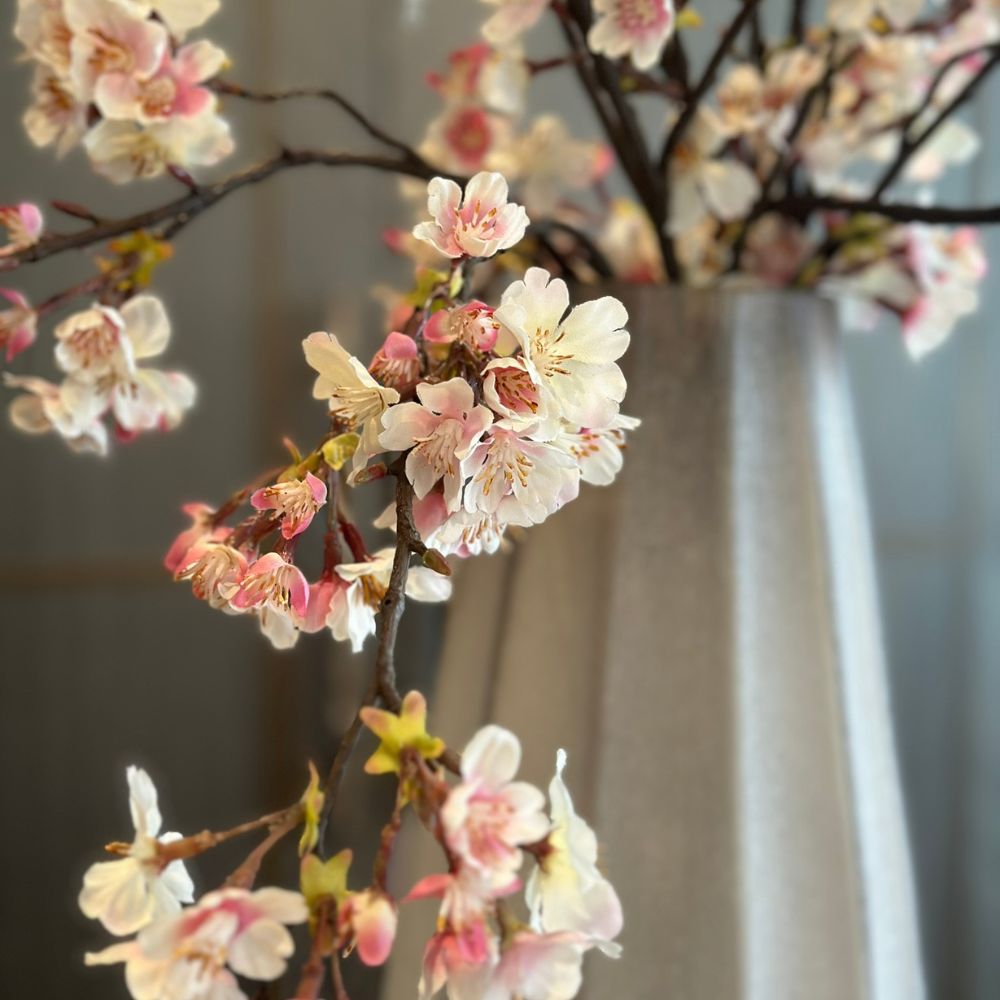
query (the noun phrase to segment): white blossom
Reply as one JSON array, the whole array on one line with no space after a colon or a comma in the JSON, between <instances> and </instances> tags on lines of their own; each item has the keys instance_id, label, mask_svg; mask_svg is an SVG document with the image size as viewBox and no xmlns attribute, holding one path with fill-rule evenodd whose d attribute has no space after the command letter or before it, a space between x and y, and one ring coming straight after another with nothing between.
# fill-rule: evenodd
<instances>
[{"instance_id":1,"label":"white blossom","mask_svg":"<svg viewBox=\"0 0 1000 1000\"><path fill-rule=\"evenodd\" d=\"M119 860L97 863L90 867L84 877L84 886L79 897L79 904L86 917L99 920L112 934L121 936L135 932L158 919L179 912L182 903L193 901L193 884L182 862L174 861L165 865L159 858L159 846L180 839L180 834L168 833L158 837L162 822L155 787L145 770L130 766L127 770L131 813L135 831L134 840Z\"/></svg>"}]
</instances>

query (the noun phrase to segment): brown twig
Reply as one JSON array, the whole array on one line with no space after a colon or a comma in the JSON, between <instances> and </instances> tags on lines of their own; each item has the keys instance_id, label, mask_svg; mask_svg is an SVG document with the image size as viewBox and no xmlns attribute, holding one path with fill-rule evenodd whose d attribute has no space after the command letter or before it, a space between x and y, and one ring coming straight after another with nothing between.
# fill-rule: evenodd
<instances>
[{"instance_id":1,"label":"brown twig","mask_svg":"<svg viewBox=\"0 0 1000 1000\"><path fill-rule=\"evenodd\" d=\"M988 206L946 206L883 202L873 199L856 199L817 195L790 195L767 202L763 207L765 212L773 211L802 220L818 211L825 211L876 215L899 222L921 222L930 224L959 225L963 224L976 225L1000 224L1000 204Z\"/></svg>"},{"instance_id":2,"label":"brown twig","mask_svg":"<svg viewBox=\"0 0 1000 1000\"><path fill-rule=\"evenodd\" d=\"M345 771L363 726L360 713L361 708L374 704L378 698L379 690L377 682L373 679L350 725L341 738L323 786L324 801L318 825L318 850L322 857L326 855L326 841L331 815L336 804Z\"/></svg>"},{"instance_id":3,"label":"brown twig","mask_svg":"<svg viewBox=\"0 0 1000 1000\"><path fill-rule=\"evenodd\" d=\"M960 107L972 98L992 71L1000 62L1000 44L995 43L976 50L959 54L946 62L939 70L923 102L904 124L900 147L895 159L875 187L872 197L877 201L904 169L912 157ZM930 108L936 93L951 68L978 51L991 54L987 61L950 102L939 112L928 126L915 139L908 134L911 127L924 112Z\"/></svg>"},{"instance_id":4,"label":"brown twig","mask_svg":"<svg viewBox=\"0 0 1000 1000\"><path fill-rule=\"evenodd\" d=\"M396 529L397 539L390 578L386 592L381 602L375 668L375 679L380 697L390 711L399 712L401 701L396 685L395 648L399 627L405 607L405 594L411 555L423 556L428 552L413 523L413 488L398 462L391 470L396 476Z\"/></svg>"},{"instance_id":5,"label":"brown twig","mask_svg":"<svg viewBox=\"0 0 1000 1000\"><path fill-rule=\"evenodd\" d=\"M335 934L336 904L332 899L322 899L317 909L315 924L309 955L302 968L299 982L292 1000L318 1000L325 978L325 956L332 952Z\"/></svg>"},{"instance_id":6,"label":"brown twig","mask_svg":"<svg viewBox=\"0 0 1000 1000\"><path fill-rule=\"evenodd\" d=\"M554 0L550 7L557 17L566 42L576 57L575 66L578 77L601 124L609 144L614 148L619 162L637 197L653 221L659 212L660 198L659 182L654 180L648 156L643 153L644 141L637 144L632 133L636 125L616 79L611 76L604 61L596 60L590 53L586 43L586 29L589 23L589 4L570 0L570 6L560 0ZM668 273L677 269L672 244L662 233L660 226L655 225L663 254L668 262Z\"/></svg>"},{"instance_id":7,"label":"brown twig","mask_svg":"<svg viewBox=\"0 0 1000 1000\"><path fill-rule=\"evenodd\" d=\"M339 107L350 117L371 137L403 154L404 158L411 163L432 169L425 159L410 145L396 138L377 125L354 104L338 92L329 88L297 88L275 92L256 91L228 81L214 80L211 87L218 93L258 103L270 104L299 99L317 99L331 102Z\"/></svg>"},{"instance_id":8,"label":"brown twig","mask_svg":"<svg viewBox=\"0 0 1000 1000\"><path fill-rule=\"evenodd\" d=\"M286 818L271 829L269 834L247 857L244 861L227 879L224 885L228 888L237 888L250 889L254 884L262 862L271 849L300 824L302 819L301 804L289 810Z\"/></svg>"},{"instance_id":9,"label":"brown twig","mask_svg":"<svg viewBox=\"0 0 1000 1000\"><path fill-rule=\"evenodd\" d=\"M167 862L192 858L232 839L265 827L274 830L293 820L296 825L301 821L302 812L301 805L297 804L277 812L236 826L221 832L205 830L199 833L168 843L161 844L158 853L160 860Z\"/></svg>"},{"instance_id":10,"label":"brown twig","mask_svg":"<svg viewBox=\"0 0 1000 1000\"><path fill-rule=\"evenodd\" d=\"M702 75L691 92L690 98L667 136L660 158L660 169L666 172L673 155L707 94L714 84L719 69L732 50L739 35L758 7L760 0L744 0L743 7L724 32Z\"/></svg>"},{"instance_id":11,"label":"brown twig","mask_svg":"<svg viewBox=\"0 0 1000 1000\"><path fill-rule=\"evenodd\" d=\"M37 243L0 261L0 271L13 269L27 263L34 263L65 252L93 246L128 233L164 226L160 237L170 239L205 211L242 188L255 185L287 170L316 165L334 168L361 167L428 180L436 176L449 176L425 163L412 161L407 158L320 150L295 150L285 149L271 159L245 169L213 184L200 187L158 207L126 218L104 221L74 233L46 236Z\"/></svg>"},{"instance_id":12,"label":"brown twig","mask_svg":"<svg viewBox=\"0 0 1000 1000\"><path fill-rule=\"evenodd\" d=\"M330 958L332 980L334 988L334 1000L350 1000L343 979L339 953L335 949Z\"/></svg>"},{"instance_id":13,"label":"brown twig","mask_svg":"<svg viewBox=\"0 0 1000 1000\"><path fill-rule=\"evenodd\" d=\"M666 243L665 261L669 278L673 281L681 280L682 274L677 260L672 237L666 234L666 226L670 210L671 196L671 162L675 153L704 99L713 85L721 65L730 54L741 32L758 7L760 0L744 0L743 7L724 32L703 73L691 91L689 97L676 121L667 136L659 160L659 170L662 181L660 201L653 219L657 232L661 234L661 244Z\"/></svg>"}]
</instances>

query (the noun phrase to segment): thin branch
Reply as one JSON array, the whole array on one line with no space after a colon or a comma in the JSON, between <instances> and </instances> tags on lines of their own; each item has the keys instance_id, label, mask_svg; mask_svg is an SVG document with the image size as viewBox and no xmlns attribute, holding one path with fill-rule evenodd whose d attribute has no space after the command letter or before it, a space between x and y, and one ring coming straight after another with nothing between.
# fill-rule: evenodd
<instances>
[{"instance_id":1,"label":"thin branch","mask_svg":"<svg viewBox=\"0 0 1000 1000\"><path fill-rule=\"evenodd\" d=\"M759 6L760 0L744 0L743 7L724 32L700 79L692 91L690 98L667 137L660 159L660 169L666 171L673 155L707 94L715 82L717 74L723 63L732 50L740 33Z\"/></svg>"},{"instance_id":2,"label":"thin branch","mask_svg":"<svg viewBox=\"0 0 1000 1000\"><path fill-rule=\"evenodd\" d=\"M1000 204L989 206L944 206L903 203L887 203L873 199L855 199L816 195L791 195L764 203L763 212L773 211L801 220L818 211L825 211L875 215L899 222L919 222L931 224L958 225L987 225L1000 224Z\"/></svg>"},{"instance_id":3,"label":"thin branch","mask_svg":"<svg viewBox=\"0 0 1000 1000\"><path fill-rule=\"evenodd\" d=\"M842 60L835 62L833 58L833 50L835 46L831 46L831 51L823 77L805 94L794 121L785 138L785 149L791 151L808 120L816 99L822 99L829 91L834 77L853 61L858 50L853 50ZM731 250L730 271L738 270L743 250L754 222L764 214L771 198L772 191L788 165L788 159L784 152L779 152L771 169L761 186L760 196L741 226Z\"/></svg>"},{"instance_id":4,"label":"thin branch","mask_svg":"<svg viewBox=\"0 0 1000 1000\"><path fill-rule=\"evenodd\" d=\"M682 111L667 136L659 160L660 188L660 200L653 218L653 222L659 236L668 276L673 281L681 280L682 274L676 255L673 238L665 233L671 206L671 160L704 99L713 85L720 67L732 50L740 33L750 18L754 15L761 0L744 0L744 5L723 34L717 47L698 82L691 91Z\"/></svg>"},{"instance_id":5,"label":"thin branch","mask_svg":"<svg viewBox=\"0 0 1000 1000\"><path fill-rule=\"evenodd\" d=\"M547 219L535 225L536 231L548 229L553 232L561 232L574 239L586 253L588 262L595 272L603 279L614 279L614 271L606 256L590 235L574 226L556 219Z\"/></svg>"},{"instance_id":6,"label":"thin branch","mask_svg":"<svg viewBox=\"0 0 1000 1000\"><path fill-rule=\"evenodd\" d=\"M301 807L293 808L288 811L288 817L272 829L267 838L263 841L249 854L245 860L226 880L225 886L229 888L252 888L263 860L272 848L299 825L302 819Z\"/></svg>"},{"instance_id":7,"label":"thin branch","mask_svg":"<svg viewBox=\"0 0 1000 1000\"><path fill-rule=\"evenodd\" d=\"M572 10L559 0L554 0L551 7L557 17L567 43L576 58L575 65L576 71L602 126L609 144L613 147L638 199L644 206L656 229L669 275L680 276L671 241L662 234L661 227L654 223L661 213L662 187L650 169L649 156L643 153L644 140L637 144L631 131L635 124L616 79L612 80L606 69L598 70L598 64L586 46L586 28L590 17L585 0L581 10L578 0L571 0L574 6ZM628 120L621 120L623 110Z\"/></svg>"},{"instance_id":8,"label":"thin branch","mask_svg":"<svg viewBox=\"0 0 1000 1000\"><path fill-rule=\"evenodd\" d=\"M318 1000L325 978L325 956L333 950L336 914L335 905L333 899L324 899L319 905L315 920L315 927L308 957L302 968L300 979L294 995L294 1000Z\"/></svg>"},{"instance_id":9,"label":"thin branch","mask_svg":"<svg viewBox=\"0 0 1000 1000\"><path fill-rule=\"evenodd\" d=\"M880 198L901 173L912 157L960 107L972 98L993 69L1000 63L1000 45L996 43L971 52L962 53L952 58L940 68L923 103L910 117L904 126L900 148L896 158L878 183L872 195L876 199ZM912 139L908 133L909 129L924 112L930 108L936 93L948 72L955 65L976 52L991 53L990 58L962 89L937 115L918 137Z\"/></svg>"},{"instance_id":10,"label":"thin branch","mask_svg":"<svg viewBox=\"0 0 1000 1000\"><path fill-rule=\"evenodd\" d=\"M375 674L379 694L389 711L398 712L402 703L396 685L395 648L399 627L405 608L405 594L411 554L424 555L427 551L413 523L413 488L402 469L396 469L396 528L397 540L389 583L380 608Z\"/></svg>"},{"instance_id":11,"label":"thin branch","mask_svg":"<svg viewBox=\"0 0 1000 1000\"><path fill-rule=\"evenodd\" d=\"M790 37L795 44L801 44L805 37L807 16L808 0L792 0L789 22L789 33Z\"/></svg>"},{"instance_id":12,"label":"thin branch","mask_svg":"<svg viewBox=\"0 0 1000 1000\"><path fill-rule=\"evenodd\" d=\"M212 83L212 88L218 93L258 103L270 104L299 99L317 99L332 102L340 108L358 124L371 137L403 154L404 158L414 163L429 166L423 158L409 145L397 139L378 126L351 102L338 92L329 88L298 88L275 92L256 91L228 81L217 80Z\"/></svg>"},{"instance_id":13,"label":"thin branch","mask_svg":"<svg viewBox=\"0 0 1000 1000\"><path fill-rule=\"evenodd\" d=\"M273 831L289 823L296 825L302 820L302 810L300 804L296 804L280 811L236 826L225 831L217 832L207 830L169 843L161 844L158 853L159 859L163 861L183 860L194 857L239 836L266 827Z\"/></svg>"},{"instance_id":14,"label":"thin branch","mask_svg":"<svg viewBox=\"0 0 1000 1000\"><path fill-rule=\"evenodd\" d=\"M158 207L126 218L105 221L71 234L45 236L36 244L0 261L0 271L10 270L27 263L34 263L65 252L90 247L131 232L165 226L161 236L170 239L205 211L242 188L255 185L287 170L314 165L336 168L351 167L366 167L379 171L430 180L435 176L449 176L427 164L394 157L318 150L286 150L270 159L245 169L213 184L202 186Z\"/></svg>"},{"instance_id":15,"label":"thin branch","mask_svg":"<svg viewBox=\"0 0 1000 1000\"><path fill-rule=\"evenodd\" d=\"M334 990L334 1000L350 1000L343 979L340 961L340 955L335 949L331 956L331 972Z\"/></svg>"},{"instance_id":16,"label":"thin branch","mask_svg":"<svg viewBox=\"0 0 1000 1000\"><path fill-rule=\"evenodd\" d=\"M345 771L357 742L362 726L360 708L374 704L378 697L378 682L373 679L349 727L342 736L323 787L324 801L318 825L318 850L322 857L326 855L325 843L331 815L336 804Z\"/></svg>"}]
</instances>

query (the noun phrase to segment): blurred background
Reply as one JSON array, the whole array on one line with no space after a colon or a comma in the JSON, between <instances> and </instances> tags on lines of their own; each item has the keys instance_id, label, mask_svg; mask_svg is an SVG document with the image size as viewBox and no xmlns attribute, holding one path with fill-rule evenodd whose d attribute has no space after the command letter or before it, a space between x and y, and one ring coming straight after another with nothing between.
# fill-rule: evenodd
<instances>
[{"instance_id":1,"label":"blurred background","mask_svg":"<svg viewBox=\"0 0 1000 1000\"><path fill-rule=\"evenodd\" d=\"M298 342L313 329L333 328L362 355L374 349L382 328L372 285L405 281L406 269L380 245L382 227L408 223L391 177L318 169L284 176L229 199L186 230L154 287L169 308L176 333L164 366L191 372L202 390L199 404L178 432L117 448L109 461L71 455L57 439L28 439L0 425L0 525L0 801L3 810L0 995L99 997L122 995L118 970L83 970L82 952L103 946L104 935L75 909L80 878L101 845L129 832L123 768L135 762L151 770L170 829L220 828L291 802L304 785L306 759L326 760L358 697L371 649L356 658L315 638L282 655L272 651L248 621L233 621L197 603L161 569L161 557L184 521L178 507L187 500L218 501L280 459L284 433L308 443L320 433L323 407L312 400ZM1000 417L1000 290L987 281L981 313L929 360L914 366L893 329L850 338L848 348L877 546L888 654L931 997L943 1000L995 1000L1000 991L1000 728L992 723L1000 688L1000 474L996 440ZM243 0L227 3L203 33L232 53L230 79L252 87L327 85L340 89L395 134L416 142L437 104L422 77L475 35L483 8L450 0L380 0L376 3ZM29 147L19 123L28 95L28 71L15 63L17 47L5 26L0 31L0 200L80 201L100 214L121 216L178 194L174 180L116 188L93 176L79 152L63 162ZM269 154L278 144L367 149L366 140L331 107L306 103L270 108L231 103L224 110L235 126L239 150L222 172ZM944 191L942 200L994 202L1000 197L1000 117L995 86L973 111L986 145L982 156ZM569 76L549 74L535 88L537 104L558 107L579 135L597 134ZM17 275L15 284L38 299L87 276L87 261L64 257ZM432 669L441 612L420 605L409 616L406 644L411 671ZM338 821L343 837L371 811L381 817L380 790L357 785ZM200 886L219 879L243 857L239 850L194 868ZM43 375L45 350L37 349L17 366ZM999 231L986 234L991 259L1000 260ZM536 42L543 55L558 45L542 32Z\"/></svg>"}]
</instances>

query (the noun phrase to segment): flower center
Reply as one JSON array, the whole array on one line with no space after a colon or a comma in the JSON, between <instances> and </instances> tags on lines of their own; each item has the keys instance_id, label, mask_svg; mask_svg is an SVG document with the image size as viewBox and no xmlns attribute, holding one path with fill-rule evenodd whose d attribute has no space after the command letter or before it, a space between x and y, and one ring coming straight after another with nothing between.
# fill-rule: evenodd
<instances>
[{"instance_id":1,"label":"flower center","mask_svg":"<svg viewBox=\"0 0 1000 1000\"><path fill-rule=\"evenodd\" d=\"M517 413L536 413L539 406L539 397L538 388L526 371L520 368L511 367L498 370L496 377L496 391L501 404L510 411Z\"/></svg>"},{"instance_id":2,"label":"flower center","mask_svg":"<svg viewBox=\"0 0 1000 1000\"><path fill-rule=\"evenodd\" d=\"M130 73L134 67L134 59L130 50L118 40L98 28L94 28L89 31L93 45L88 64L95 75L118 72L125 73Z\"/></svg>"},{"instance_id":3,"label":"flower center","mask_svg":"<svg viewBox=\"0 0 1000 1000\"><path fill-rule=\"evenodd\" d=\"M177 89L175 83L168 77L164 76L153 79L143 86L140 104L143 113L148 117L169 117L174 105Z\"/></svg>"},{"instance_id":4,"label":"flower center","mask_svg":"<svg viewBox=\"0 0 1000 1000\"><path fill-rule=\"evenodd\" d=\"M67 339L67 345L83 368L90 367L111 357L118 348L118 331L109 322L100 322L93 325L76 329Z\"/></svg>"},{"instance_id":5,"label":"flower center","mask_svg":"<svg viewBox=\"0 0 1000 1000\"><path fill-rule=\"evenodd\" d=\"M491 133L488 120L484 112L478 109L468 109L458 113L449 124L445 132L445 136L448 146L463 160L471 164L478 164L489 150L491 143Z\"/></svg>"},{"instance_id":6,"label":"flower center","mask_svg":"<svg viewBox=\"0 0 1000 1000\"><path fill-rule=\"evenodd\" d=\"M558 353L553 349L564 339L565 331L560 330L554 337L550 330L536 329L531 339L532 347L532 354L531 358L540 374L548 379L555 375L566 375L570 372L563 365L572 359L572 355Z\"/></svg>"},{"instance_id":7,"label":"flower center","mask_svg":"<svg viewBox=\"0 0 1000 1000\"><path fill-rule=\"evenodd\" d=\"M502 482L504 496L514 489L515 481L522 488L526 488L534 464L524 452L520 450L510 436L501 437L495 437L490 447L484 465L475 478L476 483L481 484L484 496L488 496L494 488L498 479Z\"/></svg>"},{"instance_id":8,"label":"flower center","mask_svg":"<svg viewBox=\"0 0 1000 1000\"><path fill-rule=\"evenodd\" d=\"M330 405L330 413L350 426L354 427L380 415L385 409L384 400L378 391L370 388L345 386L337 389L331 398Z\"/></svg>"},{"instance_id":9,"label":"flower center","mask_svg":"<svg viewBox=\"0 0 1000 1000\"><path fill-rule=\"evenodd\" d=\"M456 453L461 440L463 427L460 421L453 419L447 419L442 421L429 437L417 439L416 449L424 460L431 466L437 477L455 474L457 470Z\"/></svg>"},{"instance_id":10,"label":"flower center","mask_svg":"<svg viewBox=\"0 0 1000 1000\"><path fill-rule=\"evenodd\" d=\"M619 0L617 19L622 28L628 32L640 32L661 25L669 20L669 14L662 0Z\"/></svg>"},{"instance_id":11,"label":"flower center","mask_svg":"<svg viewBox=\"0 0 1000 1000\"><path fill-rule=\"evenodd\" d=\"M263 491L267 497L274 500L283 514L293 521L301 521L315 514L318 509L318 505L307 482L300 481L276 483Z\"/></svg>"}]
</instances>

